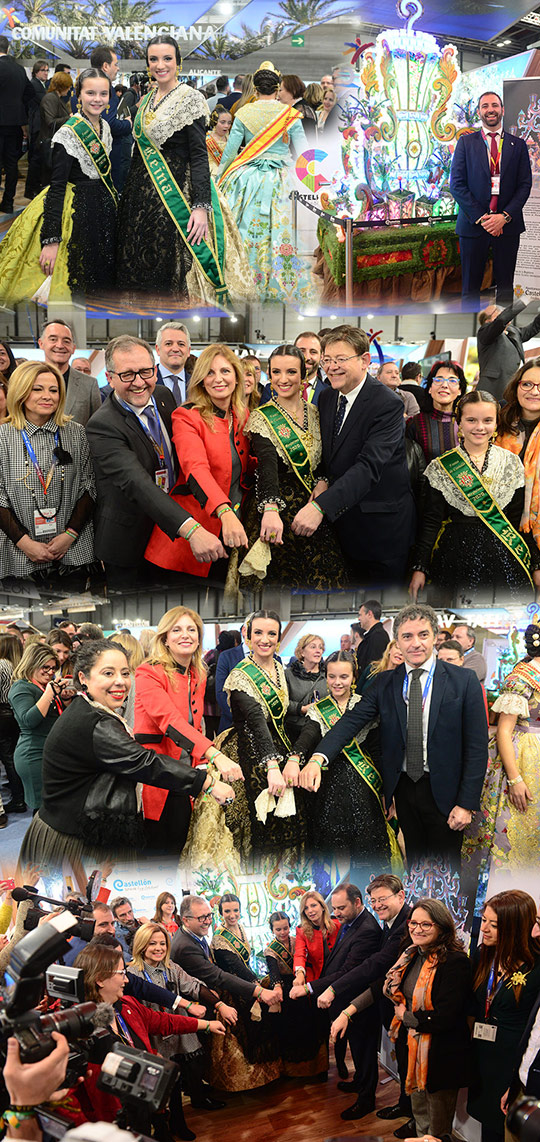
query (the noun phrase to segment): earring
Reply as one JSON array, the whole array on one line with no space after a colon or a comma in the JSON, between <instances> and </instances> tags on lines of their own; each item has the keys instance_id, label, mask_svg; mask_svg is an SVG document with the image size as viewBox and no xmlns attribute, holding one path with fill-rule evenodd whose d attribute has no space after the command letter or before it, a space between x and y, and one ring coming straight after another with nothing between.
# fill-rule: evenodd
<instances>
[{"instance_id":1,"label":"earring","mask_svg":"<svg viewBox=\"0 0 540 1142\"><path fill-rule=\"evenodd\" d=\"M276 653L278 653L280 649L281 644L280 640L277 644L276 649Z\"/></svg>"},{"instance_id":2,"label":"earring","mask_svg":"<svg viewBox=\"0 0 540 1142\"><path fill-rule=\"evenodd\" d=\"M77 101L77 110L79 114L82 114L82 103L80 97L79 97Z\"/></svg>"},{"instance_id":3,"label":"earring","mask_svg":"<svg viewBox=\"0 0 540 1142\"><path fill-rule=\"evenodd\" d=\"M152 78L150 69L148 65L147 64L146 71L147 75L150 80Z\"/></svg>"},{"instance_id":4,"label":"earring","mask_svg":"<svg viewBox=\"0 0 540 1142\"><path fill-rule=\"evenodd\" d=\"M356 691L356 681L357 680L353 679L350 690L351 694L355 693Z\"/></svg>"},{"instance_id":5,"label":"earring","mask_svg":"<svg viewBox=\"0 0 540 1142\"><path fill-rule=\"evenodd\" d=\"M181 57L180 62L178 68L178 73L179 75L182 71L183 67L183 61Z\"/></svg>"},{"instance_id":6,"label":"earring","mask_svg":"<svg viewBox=\"0 0 540 1142\"><path fill-rule=\"evenodd\" d=\"M106 113L108 113L110 109L110 104L108 103L106 107Z\"/></svg>"}]
</instances>

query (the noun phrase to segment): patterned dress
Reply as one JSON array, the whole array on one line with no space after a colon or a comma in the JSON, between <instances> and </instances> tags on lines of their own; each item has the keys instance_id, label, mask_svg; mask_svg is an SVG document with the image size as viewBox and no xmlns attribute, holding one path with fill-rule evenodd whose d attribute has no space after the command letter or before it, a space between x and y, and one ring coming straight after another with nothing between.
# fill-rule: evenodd
<instances>
[{"instance_id":1,"label":"patterned dress","mask_svg":"<svg viewBox=\"0 0 540 1142\"><path fill-rule=\"evenodd\" d=\"M277 116L283 113L285 107L276 100L258 100L240 109L234 120L218 173L225 176L221 185L230 205L244 243L255 281L257 301L313 301L314 292L306 261L299 257L294 244L291 192L294 188L292 173L291 148L296 156L308 147L301 121L292 122L284 136L260 150L256 157L227 176L227 169L243 146L249 143L267 128Z\"/></svg>"},{"instance_id":2,"label":"patterned dress","mask_svg":"<svg viewBox=\"0 0 540 1142\"><path fill-rule=\"evenodd\" d=\"M251 1090L275 1081L281 1074L276 1021L266 1005L221 992L220 997L237 1009L239 1017L235 1026L227 1028L226 1036L211 1036L210 1082L217 1089L227 1091ZM227 930L223 928L216 930L211 945L212 958L221 970L256 983L257 977L241 954L232 947L227 938ZM239 924L240 938L246 953L251 954L251 949L245 930Z\"/></svg>"},{"instance_id":3,"label":"patterned dress","mask_svg":"<svg viewBox=\"0 0 540 1142\"><path fill-rule=\"evenodd\" d=\"M512 739L519 771L533 797L525 813L517 812L508 799L505 772L495 741L492 745L482 794L480 811L465 832L462 859L473 877L482 872L490 860L492 866L523 872L537 864L539 852L540 818L540 670L533 662L524 661L517 664L505 680L501 692L492 707L493 712L518 716Z\"/></svg>"}]
</instances>

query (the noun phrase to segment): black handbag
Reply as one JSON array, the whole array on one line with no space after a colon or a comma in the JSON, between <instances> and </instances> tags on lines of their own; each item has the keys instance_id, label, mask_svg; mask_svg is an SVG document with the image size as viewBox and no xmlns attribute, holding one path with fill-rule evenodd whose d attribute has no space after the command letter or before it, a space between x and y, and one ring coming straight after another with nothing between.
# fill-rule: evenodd
<instances>
[{"instance_id":1,"label":"black handbag","mask_svg":"<svg viewBox=\"0 0 540 1142\"><path fill-rule=\"evenodd\" d=\"M145 847L144 823L143 814L133 811L134 795L134 788L132 783L125 781L113 774L102 773L95 778L78 821L78 836L88 846L105 848L109 851L113 848L128 848L139 849Z\"/></svg>"}]
</instances>

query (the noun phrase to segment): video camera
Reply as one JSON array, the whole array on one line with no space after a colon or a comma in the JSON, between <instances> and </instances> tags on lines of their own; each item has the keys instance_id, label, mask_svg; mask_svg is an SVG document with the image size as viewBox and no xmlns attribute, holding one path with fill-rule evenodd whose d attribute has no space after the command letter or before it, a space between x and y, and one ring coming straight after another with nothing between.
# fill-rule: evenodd
<instances>
[{"instance_id":1,"label":"video camera","mask_svg":"<svg viewBox=\"0 0 540 1142\"><path fill-rule=\"evenodd\" d=\"M523 1142L537 1142L540 1138L540 1101L529 1095L526 1095L515 1101L509 1109L507 1115L507 1122L508 1130Z\"/></svg>"},{"instance_id":2,"label":"video camera","mask_svg":"<svg viewBox=\"0 0 540 1142\"><path fill-rule=\"evenodd\" d=\"M32 901L37 906L28 910L24 923L24 931L33 931L38 925L40 921L47 913L38 906L40 902L51 904L55 908L66 910L76 917L78 925L70 934L77 936L87 942L91 939L94 933L94 922L91 916L94 902L98 895L101 884L101 874L96 870L91 874L85 888L85 901L78 898L65 901L59 901L39 893L34 886L28 885L12 889L12 899L17 903Z\"/></svg>"}]
</instances>

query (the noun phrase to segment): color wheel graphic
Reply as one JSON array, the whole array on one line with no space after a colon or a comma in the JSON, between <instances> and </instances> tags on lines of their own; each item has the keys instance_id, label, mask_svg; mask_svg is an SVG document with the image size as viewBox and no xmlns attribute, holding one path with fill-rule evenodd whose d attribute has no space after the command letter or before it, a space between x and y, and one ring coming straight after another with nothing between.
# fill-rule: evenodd
<instances>
[{"instance_id":1,"label":"color wheel graphic","mask_svg":"<svg viewBox=\"0 0 540 1142\"><path fill-rule=\"evenodd\" d=\"M321 186L328 185L328 180L321 171L320 167L322 163L328 156L326 152L318 149L312 149L302 153L297 159L295 166L296 173L302 184L306 186L310 191L315 192L319 190Z\"/></svg>"}]
</instances>

